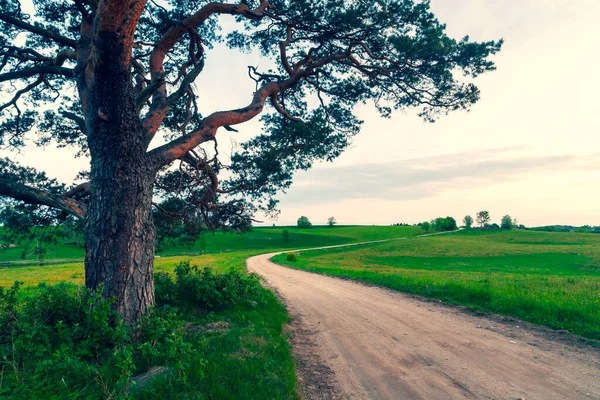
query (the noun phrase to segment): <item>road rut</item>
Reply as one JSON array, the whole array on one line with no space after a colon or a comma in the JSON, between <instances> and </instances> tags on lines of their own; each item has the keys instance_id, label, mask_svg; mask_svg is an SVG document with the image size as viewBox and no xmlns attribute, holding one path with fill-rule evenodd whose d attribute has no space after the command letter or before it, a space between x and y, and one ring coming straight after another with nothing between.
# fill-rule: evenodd
<instances>
[{"instance_id":1,"label":"road rut","mask_svg":"<svg viewBox=\"0 0 600 400\"><path fill-rule=\"evenodd\" d=\"M280 295L303 332L309 332L313 353L332 372L335 390L322 396L360 399L600 399L600 352L593 348L552 340L533 329L526 328L517 322L509 323L492 318L476 316L457 309L388 290L280 266L268 261L275 253L254 256L247 260L248 269L262 276ZM312 396L319 397L319 393L313 390Z\"/></svg>"}]
</instances>

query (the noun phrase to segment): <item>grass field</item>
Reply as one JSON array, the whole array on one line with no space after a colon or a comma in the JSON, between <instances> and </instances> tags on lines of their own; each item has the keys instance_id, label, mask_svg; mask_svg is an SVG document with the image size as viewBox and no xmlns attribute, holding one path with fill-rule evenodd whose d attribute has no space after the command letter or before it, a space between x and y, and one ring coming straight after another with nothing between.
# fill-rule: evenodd
<instances>
[{"instance_id":1,"label":"grass field","mask_svg":"<svg viewBox=\"0 0 600 400\"><path fill-rule=\"evenodd\" d=\"M265 301L255 307L240 307L232 310L189 316L189 323L195 326L218 326L201 334L203 343L202 357L206 361L200 386L193 386L199 392L173 394L173 398L242 399L297 399L297 387L294 362L284 330L288 317L285 308L269 290L263 289ZM295 228L256 228L245 234L218 233L205 236L190 248L171 249L160 254L155 261L155 271L172 272L177 263L188 260L202 267L210 267L217 272L225 272L229 270L245 271L245 260L250 256L270 251L313 247L416 235L422 232L420 228L404 227L316 227L307 231ZM82 285L84 281L83 250L73 246L58 246L46 254L45 265L39 265L35 257L20 258L21 248L12 248L0 253L0 286L8 287L16 280L24 282L32 291L34 285L43 282L50 284L65 282ZM288 229L289 237L285 240L282 233L284 229Z\"/></svg>"},{"instance_id":2,"label":"grass field","mask_svg":"<svg viewBox=\"0 0 600 400\"><path fill-rule=\"evenodd\" d=\"M299 229L294 227L282 228L255 228L251 231L243 234L218 232L204 235L192 246L185 248L175 248L159 253L155 261L155 271L170 271L179 261L190 260L198 265L211 267L218 271L226 271L232 268L240 270L245 268L244 260L253 255L271 251L306 248L409 236L420 234L422 230L416 227L368 226L340 226L335 228L323 227L315 227L311 229ZM16 279L28 285L34 285L40 282L53 283L66 281L80 284L84 283L83 264L83 249L70 245L61 245L50 249L45 257L43 266L33 255L23 259L19 257L23 250L17 246L0 252L0 286L10 286ZM286 241L282 233L285 228L290 233Z\"/></svg>"},{"instance_id":3,"label":"grass field","mask_svg":"<svg viewBox=\"0 0 600 400\"><path fill-rule=\"evenodd\" d=\"M559 329L566 329L588 338L600 340L600 235L519 231L498 232L464 231L443 235L416 238L423 230L412 227L349 227L317 227L307 230L292 228L257 228L246 234L218 233L205 236L191 247L171 249L160 254L155 261L155 271L171 272L178 262L189 260L194 264L221 272L230 270L245 271L245 259L255 254L288 249L297 249L393 238L407 239L347 248L301 252L296 263L285 262L285 255L276 257L275 261L297 268L325 274L350 278L471 307L475 309L507 315ZM204 342L203 355L206 362L200 390L203 398L288 399L297 397L294 363L284 329L288 317L285 309L270 291L263 289L266 301L256 307L241 307L236 309L193 316L190 322L197 326L216 326L220 328L201 333ZM10 286L14 280L24 281L26 286L33 286L41 282L52 284L66 281L80 286L84 280L82 249L71 246L58 246L46 255L45 265L40 266L33 256L21 260L19 247L0 252L0 286ZM290 234L286 240L282 233L284 229Z\"/></svg>"},{"instance_id":4,"label":"grass field","mask_svg":"<svg viewBox=\"0 0 600 400\"><path fill-rule=\"evenodd\" d=\"M485 232L472 230L437 236L424 237L349 248L303 252L295 262L287 262L284 254L273 258L276 262L296 268L324 274L349 278L467 306L479 310L517 317L524 320L558 329L564 329L591 339L600 340L600 235L587 234L516 231Z\"/></svg>"}]
</instances>

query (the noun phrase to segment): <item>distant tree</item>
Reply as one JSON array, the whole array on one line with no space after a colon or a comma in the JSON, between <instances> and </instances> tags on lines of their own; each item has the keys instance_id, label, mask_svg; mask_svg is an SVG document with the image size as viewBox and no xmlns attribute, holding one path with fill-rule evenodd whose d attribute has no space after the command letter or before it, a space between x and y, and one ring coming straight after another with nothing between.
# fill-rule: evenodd
<instances>
[{"instance_id":1,"label":"distant tree","mask_svg":"<svg viewBox=\"0 0 600 400\"><path fill-rule=\"evenodd\" d=\"M447 222L445 218L439 217L434 220L432 220L432 224L435 231L444 231L446 230Z\"/></svg>"},{"instance_id":2,"label":"distant tree","mask_svg":"<svg viewBox=\"0 0 600 400\"><path fill-rule=\"evenodd\" d=\"M297 224L298 228L306 229L312 227L312 224L306 216L302 216L298 219Z\"/></svg>"},{"instance_id":3,"label":"distant tree","mask_svg":"<svg viewBox=\"0 0 600 400\"><path fill-rule=\"evenodd\" d=\"M338 223L337 222L334 216L328 218L327 223L329 227L333 227L333 226Z\"/></svg>"},{"instance_id":4,"label":"distant tree","mask_svg":"<svg viewBox=\"0 0 600 400\"><path fill-rule=\"evenodd\" d=\"M427 223L432 231L452 231L457 229L456 221L453 217L449 217L443 218L444 217L439 217L433 220L429 223Z\"/></svg>"},{"instance_id":5,"label":"distant tree","mask_svg":"<svg viewBox=\"0 0 600 400\"><path fill-rule=\"evenodd\" d=\"M463 222L466 228L469 229L470 229L473 223L473 219L470 215L467 215L463 218Z\"/></svg>"},{"instance_id":6,"label":"distant tree","mask_svg":"<svg viewBox=\"0 0 600 400\"><path fill-rule=\"evenodd\" d=\"M500 229L504 229L508 230L513 229L513 222L512 218L508 215L506 215L502 217L500 227L502 228Z\"/></svg>"},{"instance_id":7,"label":"distant tree","mask_svg":"<svg viewBox=\"0 0 600 400\"><path fill-rule=\"evenodd\" d=\"M286 229L285 228L282 232L282 236L284 241L285 242L289 241L289 231Z\"/></svg>"},{"instance_id":8,"label":"distant tree","mask_svg":"<svg viewBox=\"0 0 600 400\"><path fill-rule=\"evenodd\" d=\"M500 226L498 224L494 223L488 226L492 229L500 229Z\"/></svg>"},{"instance_id":9,"label":"distant tree","mask_svg":"<svg viewBox=\"0 0 600 400\"><path fill-rule=\"evenodd\" d=\"M449 216L445 218L446 220L446 225L445 230L448 231L453 231L458 229L456 220L452 217Z\"/></svg>"},{"instance_id":10,"label":"distant tree","mask_svg":"<svg viewBox=\"0 0 600 400\"><path fill-rule=\"evenodd\" d=\"M426 233L430 232L431 228L431 224L429 222L425 221L426 222L421 223L421 227L423 228Z\"/></svg>"},{"instance_id":11,"label":"distant tree","mask_svg":"<svg viewBox=\"0 0 600 400\"><path fill-rule=\"evenodd\" d=\"M481 211L476 214L476 220L478 225L482 227L485 227L489 222L491 218L489 212L487 211Z\"/></svg>"}]
</instances>

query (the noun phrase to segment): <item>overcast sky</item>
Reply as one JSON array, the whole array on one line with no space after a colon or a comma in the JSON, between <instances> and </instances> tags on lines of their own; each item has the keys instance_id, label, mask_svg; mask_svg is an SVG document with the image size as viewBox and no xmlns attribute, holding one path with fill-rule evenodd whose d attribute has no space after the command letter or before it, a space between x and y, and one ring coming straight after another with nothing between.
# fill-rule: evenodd
<instances>
[{"instance_id":1,"label":"overcast sky","mask_svg":"<svg viewBox=\"0 0 600 400\"><path fill-rule=\"evenodd\" d=\"M488 209L496 223L507 213L529 226L548 224L600 225L600 85L598 41L600 37L600 1L593 0L432 0L433 10L447 26L450 35L459 38L467 34L476 40L505 39L505 47L495 58L498 70L480 77L477 82L483 97L470 111L452 114L433 124L426 124L412 112L394 114L391 119L381 119L371 105L358 107L356 112L365 122L361 132L347 151L333 163L316 165L312 170L298 174L289 193L280 195L280 219L264 223L293 224L300 215L306 215L315 224L324 224L332 214L342 224L389 224L397 222L414 223L449 214L459 220L465 215ZM209 53L205 70L197 80L203 113L246 105L255 85L246 77L247 65L265 64L253 55L236 55L218 47ZM46 170L50 175L68 183L77 172L86 168L86 160L72 158L72 154L63 150L30 148L18 155L4 151L0 155L14 157L22 163ZM241 132L231 137L241 142L259 131L260 125L254 121L238 127Z\"/></svg>"}]
</instances>

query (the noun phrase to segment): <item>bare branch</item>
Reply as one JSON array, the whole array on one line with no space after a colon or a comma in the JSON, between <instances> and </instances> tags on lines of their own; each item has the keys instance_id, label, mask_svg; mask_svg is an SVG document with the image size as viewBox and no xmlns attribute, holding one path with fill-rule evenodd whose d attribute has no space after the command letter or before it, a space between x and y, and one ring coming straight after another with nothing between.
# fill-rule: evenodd
<instances>
[{"instance_id":1,"label":"bare branch","mask_svg":"<svg viewBox=\"0 0 600 400\"><path fill-rule=\"evenodd\" d=\"M238 4L216 3L208 3L195 13L179 22L178 24L171 27L155 45L150 56L149 65L150 65L151 81L156 82L164 79L163 63L167 54L184 35L194 29L212 15L217 14L222 14L241 15L254 20L260 20L263 16L264 11L271 7L267 0L261 0L259 5L256 9L252 10L243 2ZM171 104L166 104L166 95L165 82L159 88L153 92L153 106L144 122L144 126L147 132L147 141L148 145L164 119ZM182 89L181 95L185 94L185 88Z\"/></svg>"},{"instance_id":2,"label":"bare branch","mask_svg":"<svg viewBox=\"0 0 600 400\"><path fill-rule=\"evenodd\" d=\"M294 74L294 71L290 65L287 57L286 48L290 43L292 36L292 27L288 24L286 32L286 41L279 41L280 55L281 61L284 68L290 76Z\"/></svg>"},{"instance_id":3,"label":"bare branch","mask_svg":"<svg viewBox=\"0 0 600 400\"><path fill-rule=\"evenodd\" d=\"M213 139L218 128L243 123L257 116L263 109L265 100L274 93L277 93L288 88L298 81L291 78L282 82L270 82L264 85L255 93L251 102L248 106L234 110L215 112L204 119L200 128L167 144L155 149L150 152L152 158L154 158L159 166L165 165L177 159L181 158L189 151L195 148L200 144Z\"/></svg>"},{"instance_id":4,"label":"bare branch","mask_svg":"<svg viewBox=\"0 0 600 400\"><path fill-rule=\"evenodd\" d=\"M198 66L192 70L189 74L186 75L183 80L177 91L167 97L166 103L168 107L172 105L187 92L188 87L193 83L203 69L204 65L204 60L201 60Z\"/></svg>"},{"instance_id":5,"label":"bare branch","mask_svg":"<svg viewBox=\"0 0 600 400\"><path fill-rule=\"evenodd\" d=\"M164 80L158 80L145 87L136 97L135 102L136 109L138 113L140 112L146 102L152 97L153 93L157 90L164 84Z\"/></svg>"}]
</instances>

